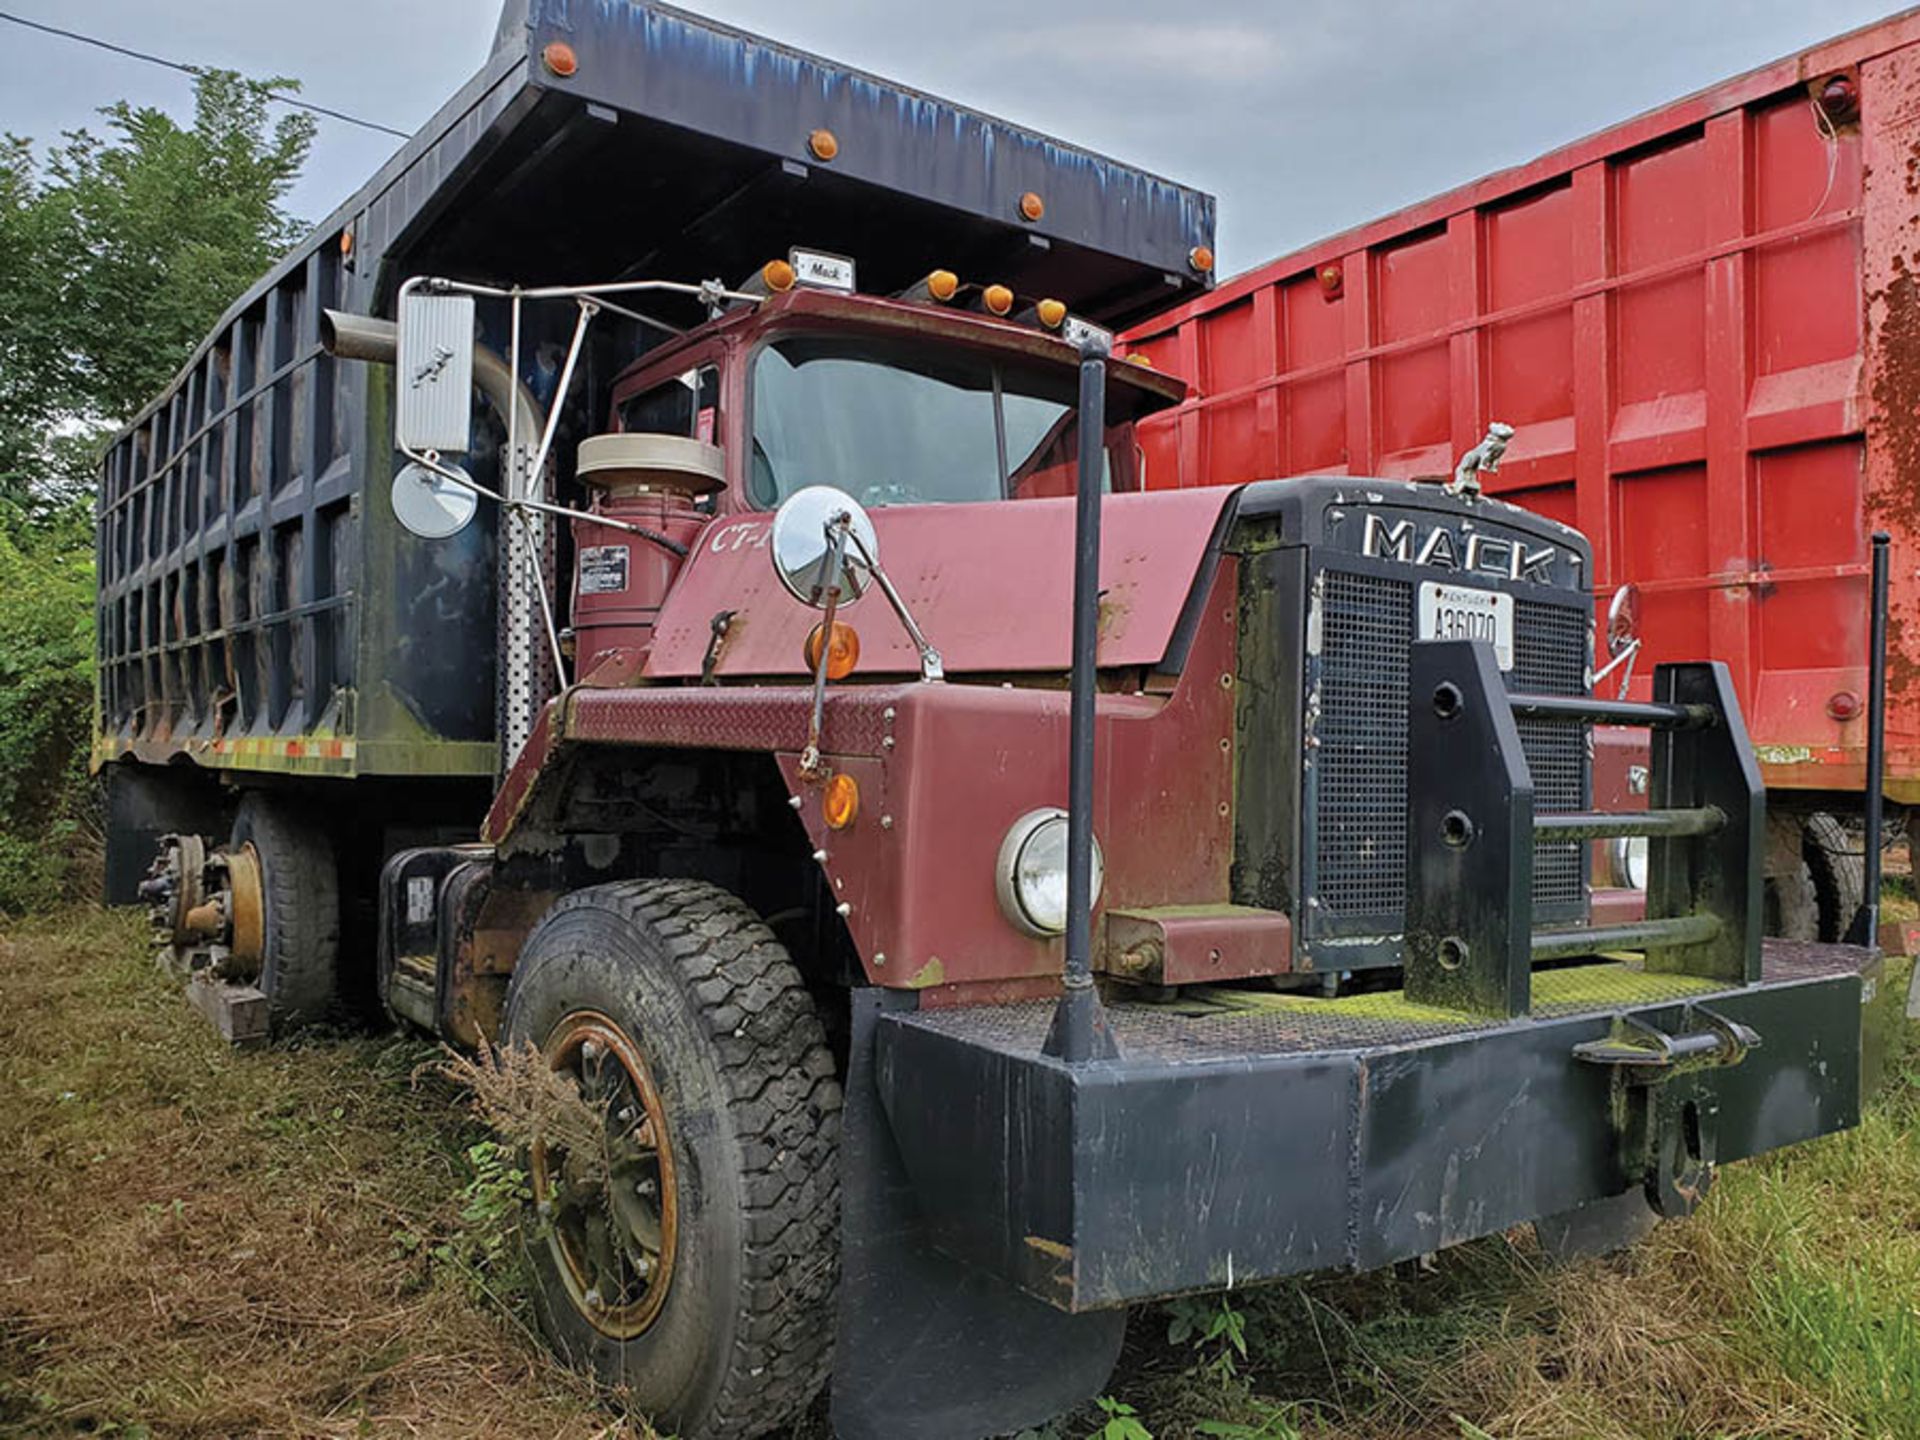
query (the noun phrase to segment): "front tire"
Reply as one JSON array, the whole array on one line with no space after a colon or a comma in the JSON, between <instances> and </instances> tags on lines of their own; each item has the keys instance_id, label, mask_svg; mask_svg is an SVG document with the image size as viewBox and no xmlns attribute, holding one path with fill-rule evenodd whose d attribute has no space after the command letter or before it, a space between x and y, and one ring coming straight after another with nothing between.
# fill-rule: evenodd
<instances>
[{"instance_id":1,"label":"front tire","mask_svg":"<svg viewBox=\"0 0 1920 1440\"><path fill-rule=\"evenodd\" d=\"M583 1096L603 1105L607 1158L584 1169L561 1147L535 1142L531 1165L539 1220L530 1245L541 1322L557 1350L624 1394L655 1423L689 1440L751 1440L800 1417L820 1388L829 1367L837 1266L840 1087L818 1014L792 961L758 917L732 895L699 880L639 880L589 888L562 899L530 933L509 986L502 1037L514 1049L529 1045L578 1078Z\"/></svg>"}]
</instances>

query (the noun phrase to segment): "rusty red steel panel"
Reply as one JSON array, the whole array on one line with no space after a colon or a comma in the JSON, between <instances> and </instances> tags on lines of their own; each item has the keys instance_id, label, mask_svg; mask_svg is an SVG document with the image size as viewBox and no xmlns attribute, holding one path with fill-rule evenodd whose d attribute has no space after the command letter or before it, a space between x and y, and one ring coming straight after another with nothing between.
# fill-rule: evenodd
<instances>
[{"instance_id":1,"label":"rusty red steel panel","mask_svg":"<svg viewBox=\"0 0 1920 1440\"><path fill-rule=\"evenodd\" d=\"M1275 260L1126 333L1126 348L1192 383L1187 402L1138 426L1150 485L1208 486L1315 472L1439 477L1499 419L1518 431L1488 491L1581 529L1592 539L1600 594L1629 579L1642 586L1647 640L1634 685L1644 699L1654 662L1713 656L1730 664L1769 785L1858 790L1864 773L1868 528L1894 534L1888 738L1889 794L1920 803L1920 161L1920 12L1908 12L1714 87L1535 160Z\"/></svg>"},{"instance_id":2,"label":"rusty red steel panel","mask_svg":"<svg viewBox=\"0 0 1920 1440\"><path fill-rule=\"evenodd\" d=\"M892 506L872 511L884 566L952 673L1065 671L1070 663L1073 500L1049 497L996 506ZM803 641L820 616L783 592L766 553L771 515L751 514L714 520L688 560L660 613L645 676L649 681L700 676L719 611L740 613L718 652L714 673L720 679L804 674ZM1104 504L1102 530L1100 663L1104 666L1151 666L1162 659L1226 500L1226 491L1114 494ZM860 633L862 674L916 673L919 658L883 596L871 591L839 614ZM991 584L979 583L981 555L995 558ZM964 553L967 565L950 564Z\"/></svg>"},{"instance_id":3,"label":"rusty red steel panel","mask_svg":"<svg viewBox=\"0 0 1920 1440\"><path fill-rule=\"evenodd\" d=\"M1002 915L994 892L995 863L1003 837L1015 820L1034 808L1066 804L1069 699L1065 691L963 684L900 686L880 710L881 742L869 756L832 755L832 766L853 776L862 792L857 819L843 831L830 830L790 748L779 759L807 827L872 983L915 990L1060 975L1062 942L1029 938ZM1169 696L1104 692L1098 702L1095 832L1106 859L1102 909L1226 904L1232 855L1234 612L1236 565L1221 565L1181 676ZM1269 969L1285 970L1289 956L1276 950ZM844 744L828 723L827 750Z\"/></svg>"},{"instance_id":4,"label":"rusty red steel panel","mask_svg":"<svg viewBox=\"0 0 1920 1440\"><path fill-rule=\"evenodd\" d=\"M1292 970L1292 920L1283 912L1236 905L1204 905L1123 910L1107 908L1105 931L1108 969L1127 977L1165 985L1215 984Z\"/></svg>"},{"instance_id":5,"label":"rusty red steel panel","mask_svg":"<svg viewBox=\"0 0 1920 1440\"><path fill-rule=\"evenodd\" d=\"M484 843L496 844L503 840L516 823L544 771L556 741L555 716L567 697L559 695L544 706L528 738L502 778L479 832Z\"/></svg>"}]
</instances>

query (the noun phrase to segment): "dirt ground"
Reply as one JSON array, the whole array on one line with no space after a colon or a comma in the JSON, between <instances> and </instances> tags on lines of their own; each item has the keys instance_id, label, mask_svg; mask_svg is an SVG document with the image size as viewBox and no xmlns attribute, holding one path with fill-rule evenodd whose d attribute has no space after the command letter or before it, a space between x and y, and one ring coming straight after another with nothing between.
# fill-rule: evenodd
<instances>
[{"instance_id":1,"label":"dirt ground","mask_svg":"<svg viewBox=\"0 0 1920 1440\"><path fill-rule=\"evenodd\" d=\"M294 1047L243 1054L225 1048L150 963L143 917L80 910L0 934L0 1169L9 1201L0 1207L0 1433L28 1436L606 1436L643 1434L598 1407L579 1379L547 1359L511 1300L488 1297L489 1265L460 1215L474 1177L465 1149L480 1140L452 1089L429 1074L434 1048L393 1038L323 1036Z\"/></svg>"}]
</instances>

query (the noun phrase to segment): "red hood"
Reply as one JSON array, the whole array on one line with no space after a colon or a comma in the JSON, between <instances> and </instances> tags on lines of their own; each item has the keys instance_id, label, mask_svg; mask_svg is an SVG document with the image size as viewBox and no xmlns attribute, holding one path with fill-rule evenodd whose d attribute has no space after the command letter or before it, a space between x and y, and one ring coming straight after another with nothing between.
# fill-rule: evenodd
<instances>
[{"instance_id":1,"label":"red hood","mask_svg":"<svg viewBox=\"0 0 1920 1440\"><path fill-rule=\"evenodd\" d=\"M883 565L950 673L1063 672L1070 668L1074 503L1071 497L995 503L885 507L872 512ZM714 673L729 678L803 675L802 644L820 615L792 598L780 585L766 553L770 513L717 519L701 536L661 610L645 678L678 679L699 676L717 612L736 612ZM1232 486L1116 495L1103 505L1100 583L1103 594L1099 660L1102 666L1148 666L1162 660ZM916 673L918 656L879 591L873 589L839 614L860 633L859 674Z\"/></svg>"}]
</instances>

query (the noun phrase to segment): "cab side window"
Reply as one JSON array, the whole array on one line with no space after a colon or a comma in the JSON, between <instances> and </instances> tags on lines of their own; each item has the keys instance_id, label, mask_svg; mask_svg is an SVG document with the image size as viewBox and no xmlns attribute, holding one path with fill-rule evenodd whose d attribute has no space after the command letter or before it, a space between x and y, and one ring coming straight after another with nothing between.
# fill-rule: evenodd
<instances>
[{"instance_id":1,"label":"cab side window","mask_svg":"<svg viewBox=\"0 0 1920 1440\"><path fill-rule=\"evenodd\" d=\"M626 433L649 433L685 436L716 444L719 383L717 367L705 365L629 397L618 407L619 429Z\"/></svg>"}]
</instances>

